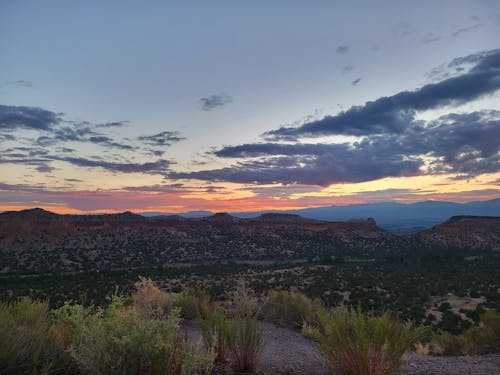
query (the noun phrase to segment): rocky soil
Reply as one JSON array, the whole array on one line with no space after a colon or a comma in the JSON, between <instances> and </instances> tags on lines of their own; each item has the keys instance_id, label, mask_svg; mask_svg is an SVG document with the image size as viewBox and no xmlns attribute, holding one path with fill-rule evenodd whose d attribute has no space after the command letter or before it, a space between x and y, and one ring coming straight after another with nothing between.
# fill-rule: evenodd
<instances>
[{"instance_id":1,"label":"rocky soil","mask_svg":"<svg viewBox=\"0 0 500 375\"><path fill-rule=\"evenodd\" d=\"M268 323L263 323L264 335L264 345L260 359L260 374L265 375L277 374L308 375L312 374L323 375L329 374L328 368L316 344L304 337L300 333ZM402 367L401 374L416 375L500 375L500 355L470 356L454 357L411 354ZM183 327L187 332L190 341L197 342L200 338L200 334L194 322L184 322Z\"/></svg>"}]
</instances>

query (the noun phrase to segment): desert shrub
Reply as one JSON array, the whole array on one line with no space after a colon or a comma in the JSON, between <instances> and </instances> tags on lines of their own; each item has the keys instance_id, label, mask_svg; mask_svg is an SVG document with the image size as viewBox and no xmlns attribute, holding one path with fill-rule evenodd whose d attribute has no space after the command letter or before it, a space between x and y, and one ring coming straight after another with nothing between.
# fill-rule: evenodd
<instances>
[{"instance_id":1,"label":"desert shrub","mask_svg":"<svg viewBox=\"0 0 500 375\"><path fill-rule=\"evenodd\" d=\"M210 311L204 319L198 319L197 323L202 335L203 342L207 350L213 350L215 354L215 360L219 362L226 362L228 359L230 343L234 342L234 329L230 320L226 316L225 311L221 308L215 308Z\"/></svg>"},{"instance_id":2,"label":"desert shrub","mask_svg":"<svg viewBox=\"0 0 500 375\"><path fill-rule=\"evenodd\" d=\"M260 304L253 290L248 287L243 279L239 281L239 282L235 290L232 294L231 299L232 311L230 312L233 317L238 319L251 317L257 319L260 315L261 311Z\"/></svg>"},{"instance_id":3,"label":"desert shrub","mask_svg":"<svg viewBox=\"0 0 500 375\"><path fill-rule=\"evenodd\" d=\"M179 307L181 317L185 319L195 319L199 317L204 318L212 308L210 298L208 294L203 291L196 290L192 289L186 289L172 296L175 306Z\"/></svg>"},{"instance_id":4,"label":"desert shrub","mask_svg":"<svg viewBox=\"0 0 500 375\"><path fill-rule=\"evenodd\" d=\"M459 336L458 337L460 344L461 350L461 354L476 355L491 353L498 350L497 342L498 344L498 338L490 327L472 327Z\"/></svg>"},{"instance_id":5,"label":"desert shrub","mask_svg":"<svg viewBox=\"0 0 500 375\"><path fill-rule=\"evenodd\" d=\"M143 312L134 307L124 307L125 298L113 296L110 305L105 309L99 309L91 311L78 305L66 305L54 313L61 323L70 324L75 328L70 351L72 356L83 372L94 373L119 374L191 374L203 372L209 373L211 369L212 358L209 354L205 356L196 348L188 347L187 340L179 333L179 315L177 310L173 309L167 317L153 317L145 318Z\"/></svg>"},{"instance_id":6,"label":"desert shrub","mask_svg":"<svg viewBox=\"0 0 500 375\"><path fill-rule=\"evenodd\" d=\"M258 367L259 358L263 345L263 331L256 317L246 316L247 317L237 318L230 322L229 329L229 345L231 352L233 365L237 371L244 372L254 372Z\"/></svg>"},{"instance_id":7,"label":"desert shrub","mask_svg":"<svg viewBox=\"0 0 500 375\"><path fill-rule=\"evenodd\" d=\"M268 293L263 309L263 314L266 319L277 321L282 324L295 328L301 328L306 325L317 326L320 322L322 315L326 314L326 310L319 300L311 300L303 294L299 292L287 291L272 291Z\"/></svg>"},{"instance_id":8,"label":"desert shrub","mask_svg":"<svg viewBox=\"0 0 500 375\"><path fill-rule=\"evenodd\" d=\"M131 295L135 306L146 318L151 317L167 315L173 303L172 299L169 294L161 291L154 283L151 279L140 276L139 281L134 284L135 288L135 292Z\"/></svg>"},{"instance_id":9,"label":"desert shrub","mask_svg":"<svg viewBox=\"0 0 500 375\"><path fill-rule=\"evenodd\" d=\"M452 355L461 355L459 354L475 355L491 353L495 353L500 351L500 313L490 309L480 316L481 325L472 327L468 329L459 335L452 335L448 332L444 332L436 336L431 343L431 350L433 354Z\"/></svg>"},{"instance_id":10,"label":"desert shrub","mask_svg":"<svg viewBox=\"0 0 500 375\"><path fill-rule=\"evenodd\" d=\"M61 330L53 324L49 311L47 302L37 302L28 298L24 298L14 302L0 304L0 373L27 374L62 372L71 368L71 360L64 352L66 342L57 339Z\"/></svg>"},{"instance_id":11,"label":"desert shrub","mask_svg":"<svg viewBox=\"0 0 500 375\"><path fill-rule=\"evenodd\" d=\"M450 334L449 332L444 332L439 334L431 341L430 348L432 354L447 355L460 355L462 352L462 344L460 339L458 336Z\"/></svg>"},{"instance_id":12,"label":"desert shrub","mask_svg":"<svg viewBox=\"0 0 500 375\"><path fill-rule=\"evenodd\" d=\"M326 357L332 370L343 375L385 375L396 374L399 370L403 358L407 351L411 350L424 333L424 328L415 328L409 324L404 324L395 320L388 314L370 317L362 314L360 310L352 310L340 309L331 313L321 324L319 338L320 349Z\"/></svg>"},{"instance_id":13,"label":"desert shrub","mask_svg":"<svg viewBox=\"0 0 500 375\"><path fill-rule=\"evenodd\" d=\"M489 310L482 314L480 319L483 325L490 328L492 330L496 337L500 339L500 312L493 310Z\"/></svg>"}]
</instances>

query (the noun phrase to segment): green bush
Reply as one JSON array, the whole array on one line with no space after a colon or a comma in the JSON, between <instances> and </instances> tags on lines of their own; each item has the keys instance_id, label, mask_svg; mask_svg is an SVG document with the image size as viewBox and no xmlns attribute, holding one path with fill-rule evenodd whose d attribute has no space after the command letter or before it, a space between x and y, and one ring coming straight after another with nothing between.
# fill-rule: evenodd
<instances>
[{"instance_id":1,"label":"green bush","mask_svg":"<svg viewBox=\"0 0 500 375\"><path fill-rule=\"evenodd\" d=\"M71 367L71 360L64 352L64 342L60 339L61 327L54 324L50 316L47 302L34 302L27 297L11 303L0 303L0 373L24 374L48 373L69 371Z\"/></svg>"},{"instance_id":2,"label":"green bush","mask_svg":"<svg viewBox=\"0 0 500 375\"><path fill-rule=\"evenodd\" d=\"M498 351L498 338L494 332L491 328L486 326L487 327L473 327L469 329L459 336L458 337L460 344L461 350L461 354L476 355L491 353Z\"/></svg>"},{"instance_id":3,"label":"green bush","mask_svg":"<svg viewBox=\"0 0 500 375\"><path fill-rule=\"evenodd\" d=\"M293 328L300 328L306 325L318 326L323 316L327 313L320 300L311 300L303 294L299 292L279 291L272 291L268 293L263 309L263 314L266 319L272 320Z\"/></svg>"},{"instance_id":4,"label":"green bush","mask_svg":"<svg viewBox=\"0 0 500 375\"><path fill-rule=\"evenodd\" d=\"M415 328L409 324L403 324L393 319L386 313L381 316L368 317L362 314L360 310L352 310L340 309L331 313L328 317L324 319L319 329L318 339L321 350L326 357L332 370L343 375L386 375L395 374L399 371L402 359L407 352L413 349L415 345L421 338L425 332L425 328Z\"/></svg>"},{"instance_id":5,"label":"green bush","mask_svg":"<svg viewBox=\"0 0 500 375\"><path fill-rule=\"evenodd\" d=\"M202 291L198 291L193 289L187 289L173 295L173 301L175 306L179 307L180 311L181 318L192 320L198 318L204 318L212 308L209 295Z\"/></svg>"},{"instance_id":6,"label":"green bush","mask_svg":"<svg viewBox=\"0 0 500 375\"><path fill-rule=\"evenodd\" d=\"M233 364L236 370L242 372L254 372L258 367L258 361L263 345L263 331L258 321L255 317L247 316L242 318L238 318L230 322L228 339L229 337L229 345L232 356Z\"/></svg>"},{"instance_id":7,"label":"green bush","mask_svg":"<svg viewBox=\"0 0 500 375\"><path fill-rule=\"evenodd\" d=\"M458 355L462 354L462 343L459 337L455 335L453 335L448 332L443 332L435 337L432 341L430 345L430 350L432 354L449 355Z\"/></svg>"},{"instance_id":8,"label":"green bush","mask_svg":"<svg viewBox=\"0 0 500 375\"><path fill-rule=\"evenodd\" d=\"M480 316L481 326L475 326L468 329L459 335L452 335L448 332L444 332L436 336L431 343L431 351L433 354L452 355L477 355L491 353L498 353L500 350L500 313L490 309Z\"/></svg>"},{"instance_id":9,"label":"green bush","mask_svg":"<svg viewBox=\"0 0 500 375\"><path fill-rule=\"evenodd\" d=\"M498 339L500 339L500 312L493 310L489 310L482 314L480 319L484 326L490 328Z\"/></svg>"},{"instance_id":10,"label":"green bush","mask_svg":"<svg viewBox=\"0 0 500 375\"><path fill-rule=\"evenodd\" d=\"M210 373L212 360L210 353L205 356L196 348L189 348L186 341L179 332L179 315L177 310L173 309L167 317L158 317L145 319L143 312L133 306L124 307L124 298L113 296L111 303L106 309L98 309L94 312L79 305L65 305L54 313L60 323L71 324L74 328L74 334L70 349L71 355L78 364L82 372L91 373L120 374L197 374L201 372Z\"/></svg>"},{"instance_id":11,"label":"green bush","mask_svg":"<svg viewBox=\"0 0 500 375\"><path fill-rule=\"evenodd\" d=\"M215 351L215 360L219 362L225 362L228 360L229 348L230 343L234 342L234 330L232 326L232 322L226 317L225 311L221 308L215 308L208 313L205 319L198 319L197 323L202 335L203 341L206 349Z\"/></svg>"}]
</instances>

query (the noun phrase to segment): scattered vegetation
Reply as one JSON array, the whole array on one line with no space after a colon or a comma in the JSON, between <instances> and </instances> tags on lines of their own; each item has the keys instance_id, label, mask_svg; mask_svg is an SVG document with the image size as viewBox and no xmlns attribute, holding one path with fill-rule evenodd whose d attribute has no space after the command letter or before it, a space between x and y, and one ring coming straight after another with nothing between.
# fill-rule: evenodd
<instances>
[{"instance_id":1,"label":"scattered vegetation","mask_svg":"<svg viewBox=\"0 0 500 375\"><path fill-rule=\"evenodd\" d=\"M200 317L205 317L209 312L211 308L210 301L210 296L202 290L196 290L192 288L187 288L178 293L173 296L173 300L175 305L180 308L181 316L182 318L191 320Z\"/></svg>"},{"instance_id":2,"label":"scattered vegetation","mask_svg":"<svg viewBox=\"0 0 500 375\"><path fill-rule=\"evenodd\" d=\"M263 332L256 317L246 316L233 320L230 325L231 331L229 345L231 349L234 367L241 372L254 372L258 367L259 356L261 352L263 344Z\"/></svg>"},{"instance_id":3,"label":"scattered vegetation","mask_svg":"<svg viewBox=\"0 0 500 375\"><path fill-rule=\"evenodd\" d=\"M256 293L243 279L224 301L213 300L208 293L199 289L189 288L176 293L168 293L159 289L152 279L140 277L129 298L115 294L100 306L69 301L52 311L47 302L38 302L25 297L0 304L0 372L8 374L104 373L109 374L188 374L209 373L216 362L230 363L237 372L255 372L259 367L259 357L264 345L262 318L295 329L300 329L304 335L318 342L321 350L334 371L347 375L376 374L394 374L399 370L402 358L434 327L437 332L428 346L433 354L482 354L500 351L500 312L482 307L476 310L459 309L454 302L450 303L442 299L432 307L441 314L461 314L467 318L470 327L455 335L444 329L443 319L434 322L424 321L428 326L411 325L395 315L363 311L361 304L355 309L347 305L340 307L328 307L322 298L311 299L296 289L270 291L264 295ZM179 323L183 318L197 321L203 340L196 345L189 341Z\"/></svg>"},{"instance_id":4,"label":"scattered vegetation","mask_svg":"<svg viewBox=\"0 0 500 375\"><path fill-rule=\"evenodd\" d=\"M51 318L47 302L38 302L32 301L28 298L21 298L16 302L0 303L0 373L11 374L25 373L30 374L42 374L71 368L70 360L64 351L66 342L65 336L70 334L64 325L55 323Z\"/></svg>"},{"instance_id":5,"label":"scattered vegetation","mask_svg":"<svg viewBox=\"0 0 500 375\"><path fill-rule=\"evenodd\" d=\"M394 319L387 313L380 316L366 316L358 310L339 309L330 313L321 323L316 334L320 347L333 371L346 375L388 375L395 374L399 371L403 357L409 351L413 349L415 345L423 336L424 328L416 328L409 324L403 324Z\"/></svg>"},{"instance_id":6,"label":"scattered vegetation","mask_svg":"<svg viewBox=\"0 0 500 375\"><path fill-rule=\"evenodd\" d=\"M480 316L481 324L470 328L458 335L453 335L448 332L444 332L437 335L431 343L431 352L435 354L450 355L475 355L500 352L500 313L493 310L489 310Z\"/></svg>"},{"instance_id":7,"label":"scattered vegetation","mask_svg":"<svg viewBox=\"0 0 500 375\"><path fill-rule=\"evenodd\" d=\"M2 372L15 374L62 373L135 374L155 374L170 375L211 373L213 358L212 352L202 352L200 347L189 344L179 328L179 309L171 307L169 296L159 290L150 279L142 279L136 285L137 289L130 300L114 295L106 308L87 306L68 302L50 313L47 303L23 299L16 302L0 304L0 368Z\"/></svg>"},{"instance_id":8,"label":"scattered vegetation","mask_svg":"<svg viewBox=\"0 0 500 375\"><path fill-rule=\"evenodd\" d=\"M292 328L301 328L307 325L319 325L322 318L326 311L321 301L317 299L313 300L310 299L302 293L295 291L270 291L265 301L263 314L267 319Z\"/></svg>"},{"instance_id":9,"label":"scattered vegetation","mask_svg":"<svg viewBox=\"0 0 500 375\"><path fill-rule=\"evenodd\" d=\"M224 363L228 361L228 359L230 344L234 342L235 331L231 321L227 318L226 313L222 308L215 308L207 314L204 319L200 318L196 321L201 332L204 344L206 348L215 352L215 361Z\"/></svg>"}]
</instances>

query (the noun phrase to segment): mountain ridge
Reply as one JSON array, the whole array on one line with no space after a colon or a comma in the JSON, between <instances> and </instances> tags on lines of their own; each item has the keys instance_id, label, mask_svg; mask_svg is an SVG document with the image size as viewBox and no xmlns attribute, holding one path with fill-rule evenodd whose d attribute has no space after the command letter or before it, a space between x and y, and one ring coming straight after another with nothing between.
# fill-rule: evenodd
<instances>
[{"instance_id":1,"label":"mountain ridge","mask_svg":"<svg viewBox=\"0 0 500 375\"><path fill-rule=\"evenodd\" d=\"M381 259L415 257L424 250L431 254L447 249L453 254L477 254L483 251L500 251L500 217L457 216L417 234L397 235L379 227L373 218L343 221L321 221L290 214L267 213L254 218L239 218L226 213L217 213L209 217L191 218L161 216L147 218L127 211L122 213L93 215L60 215L41 209L20 210L0 213L0 272L53 272L89 269L110 269L136 267L162 267L169 264L184 263L217 262L231 260L259 261L263 260L282 261L313 259L351 258L358 259Z\"/></svg>"}]
</instances>

